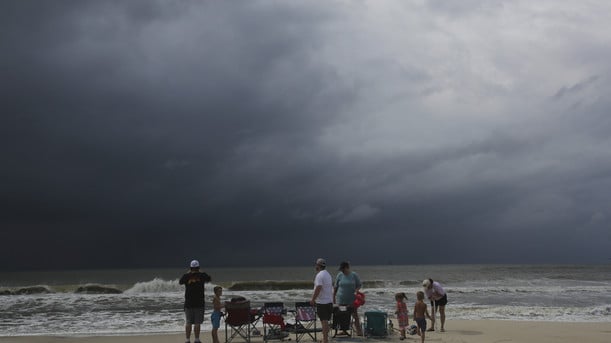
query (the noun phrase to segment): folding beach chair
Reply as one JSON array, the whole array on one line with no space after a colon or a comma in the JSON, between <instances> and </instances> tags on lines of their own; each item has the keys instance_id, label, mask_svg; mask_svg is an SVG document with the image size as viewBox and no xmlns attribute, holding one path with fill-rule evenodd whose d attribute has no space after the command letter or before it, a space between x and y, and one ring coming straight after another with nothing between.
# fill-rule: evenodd
<instances>
[{"instance_id":1,"label":"folding beach chair","mask_svg":"<svg viewBox=\"0 0 611 343\"><path fill-rule=\"evenodd\" d=\"M303 339L304 336L307 335L316 343L317 337L317 332L322 332L322 328L317 328L316 308L308 302L295 302L295 322L294 331L296 336L295 341L298 342Z\"/></svg>"},{"instance_id":2,"label":"folding beach chair","mask_svg":"<svg viewBox=\"0 0 611 343\"><path fill-rule=\"evenodd\" d=\"M250 305L250 301L242 300L240 301L232 301L225 302L226 317L225 318L225 342L228 343L238 336L242 338L249 343L250 341L250 331L252 320Z\"/></svg>"},{"instance_id":3,"label":"folding beach chair","mask_svg":"<svg viewBox=\"0 0 611 343\"><path fill-rule=\"evenodd\" d=\"M262 311L263 312L262 316L263 330L264 328L263 339L265 343L269 340L282 340L290 334L285 331L286 325L283 315L286 311L282 302L268 302L264 304Z\"/></svg>"},{"instance_id":4,"label":"folding beach chair","mask_svg":"<svg viewBox=\"0 0 611 343\"><path fill-rule=\"evenodd\" d=\"M364 335L367 337L384 337L388 336L389 332L388 327L388 317L387 313L379 311L365 311Z\"/></svg>"},{"instance_id":5,"label":"folding beach chair","mask_svg":"<svg viewBox=\"0 0 611 343\"><path fill-rule=\"evenodd\" d=\"M334 333L333 337L336 337L339 329L342 333L346 333L348 337L352 337L352 312L354 308L350 306L334 306L333 310L332 327L334 329Z\"/></svg>"},{"instance_id":6,"label":"folding beach chair","mask_svg":"<svg viewBox=\"0 0 611 343\"><path fill-rule=\"evenodd\" d=\"M252 308L252 306L250 311L251 315L251 319L250 317L251 322L250 324L251 336L260 336L261 334L259 330L256 327L261 319L262 317L262 308Z\"/></svg>"}]
</instances>

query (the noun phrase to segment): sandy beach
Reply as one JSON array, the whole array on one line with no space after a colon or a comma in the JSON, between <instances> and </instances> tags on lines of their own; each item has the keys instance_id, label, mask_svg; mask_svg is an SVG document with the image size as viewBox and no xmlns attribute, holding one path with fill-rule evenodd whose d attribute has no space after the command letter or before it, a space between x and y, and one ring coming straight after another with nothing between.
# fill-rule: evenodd
<instances>
[{"instance_id":1,"label":"sandy beach","mask_svg":"<svg viewBox=\"0 0 611 343\"><path fill-rule=\"evenodd\" d=\"M611 342L611 323L576 323L520 321L464 320L446 322L446 332L428 332L426 342L457 343L478 343L507 342L526 343L530 342L547 343L577 342L582 343L606 343ZM165 343L170 342L181 343L185 341L183 333L172 334L123 336L75 337L53 336L38 336L0 337L0 343L23 343L27 342L38 343L48 342L77 343L111 343ZM331 342L366 342L370 341L387 342L400 342L398 332L385 338L366 339L361 337L332 339ZM204 332L201 340L206 343L211 343L210 332ZM420 342L419 336L415 335L407 338L404 342ZM262 342L262 337L253 337L252 342ZM220 340L224 342L224 330L220 330L221 335ZM301 340L306 343L312 340ZM245 341L233 340L237 343Z\"/></svg>"}]
</instances>

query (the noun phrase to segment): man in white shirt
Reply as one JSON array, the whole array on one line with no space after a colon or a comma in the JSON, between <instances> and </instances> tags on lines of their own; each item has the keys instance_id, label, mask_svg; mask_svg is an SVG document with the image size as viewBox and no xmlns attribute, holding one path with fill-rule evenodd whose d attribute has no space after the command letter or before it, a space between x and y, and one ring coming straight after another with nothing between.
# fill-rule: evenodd
<instances>
[{"instance_id":1,"label":"man in white shirt","mask_svg":"<svg viewBox=\"0 0 611 343\"><path fill-rule=\"evenodd\" d=\"M317 313L322 325L323 338L322 343L328 343L329 327L329 323L333 310L333 283L332 278L328 271L326 271L326 261L319 257L316 262L316 269L317 273L314 282L314 292L310 302L312 306L316 305Z\"/></svg>"}]
</instances>

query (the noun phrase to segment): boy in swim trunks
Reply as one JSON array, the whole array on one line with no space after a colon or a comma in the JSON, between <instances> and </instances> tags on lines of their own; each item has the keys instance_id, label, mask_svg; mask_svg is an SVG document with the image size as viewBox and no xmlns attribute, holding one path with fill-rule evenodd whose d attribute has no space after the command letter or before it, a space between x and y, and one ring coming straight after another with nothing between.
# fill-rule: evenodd
<instances>
[{"instance_id":1,"label":"boy in swim trunks","mask_svg":"<svg viewBox=\"0 0 611 343\"><path fill-rule=\"evenodd\" d=\"M425 338L426 326L426 318L432 319L428 312L426 303L424 303L424 292L418 290L417 295L417 301L415 304L413 317L417 324L418 328L418 334L421 338L421 342L424 343Z\"/></svg>"},{"instance_id":2,"label":"boy in swim trunks","mask_svg":"<svg viewBox=\"0 0 611 343\"><path fill-rule=\"evenodd\" d=\"M220 321L222 314L221 310L223 307L221 302L222 288L221 286L215 286L214 289L214 293L215 295L213 301L213 311L211 315L212 329L212 337L213 343L219 343L218 334L218 330L220 326Z\"/></svg>"}]
</instances>

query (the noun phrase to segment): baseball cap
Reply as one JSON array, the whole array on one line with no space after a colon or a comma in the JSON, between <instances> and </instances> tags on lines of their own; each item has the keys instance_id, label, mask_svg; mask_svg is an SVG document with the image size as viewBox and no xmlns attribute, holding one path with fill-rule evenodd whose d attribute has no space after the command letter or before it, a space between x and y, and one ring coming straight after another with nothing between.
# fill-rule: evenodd
<instances>
[{"instance_id":1,"label":"baseball cap","mask_svg":"<svg viewBox=\"0 0 611 343\"><path fill-rule=\"evenodd\" d=\"M326 266L326 262L325 259L321 258L319 258L316 260L316 264L322 266Z\"/></svg>"},{"instance_id":2,"label":"baseball cap","mask_svg":"<svg viewBox=\"0 0 611 343\"><path fill-rule=\"evenodd\" d=\"M423 287L428 288L430 284L430 280L429 279L425 279L424 281L423 279L422 285Z\"/></svg>"},{"instance_id":3,"label":"baseball cap","mask_svg":"<svg viewBox=\"0 0 611 343\"><path fill-rule=\"evenodd\" d=\"M200 266L198 261L196 260L192 260L190 263L190 267L193 268L198 268Z\"/></svg>"}]
</instances>

